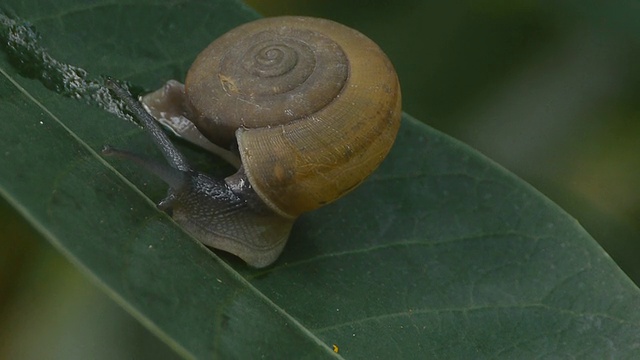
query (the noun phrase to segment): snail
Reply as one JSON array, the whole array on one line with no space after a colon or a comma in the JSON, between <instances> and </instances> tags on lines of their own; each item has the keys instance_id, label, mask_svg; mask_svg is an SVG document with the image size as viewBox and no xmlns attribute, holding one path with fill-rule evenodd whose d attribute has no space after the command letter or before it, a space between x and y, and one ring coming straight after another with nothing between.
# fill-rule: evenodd
<instances>
[{"instance_id":1,"label":"snail","mask_svg":"<svg viewBox=\"0 0 640 360\"><path fill-rule=\"evenodd\" d=\"M170 187L167 196L157 207L170 213L177 223L205 245L232 253L253 267L264 267L273 263L283 250L294 222L300 215L336 200L358 186L385 158L395 140L400 123L401 111L400 85L395 71L389 59L373 41L353 29L329 20L305 17L276 17L258 20L239 26L215 40L197 56L186 76L185 85L171 79L160 89L135 101L126 89L110 80L108 87L123 100L153 139L168 161L169 166L152 162L132 153L105 146L103 154L120 156L136 162L165 181ZM181 137L221 154L238 168L237 172L224 179L216 179L194 170L155 121L165 124Z\"/></svg>"}]
</instances>

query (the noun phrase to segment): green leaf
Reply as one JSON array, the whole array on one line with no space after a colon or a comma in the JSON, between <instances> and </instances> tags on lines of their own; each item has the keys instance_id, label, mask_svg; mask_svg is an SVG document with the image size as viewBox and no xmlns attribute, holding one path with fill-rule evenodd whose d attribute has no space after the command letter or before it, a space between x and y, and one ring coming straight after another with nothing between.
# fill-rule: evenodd
<instances>
[{"instance_id":1,"label":"green leaf","mask_svg":"<svg viewBox=\"0 0 640 360\"><path fill-rule=\"evenodd\" d=\"M537 191L469 147L405 115L396 145L379 170L348 197L299 219L283 256L267 270L251 270L231 256L209 250L188 236L154 205L164 194L164 184L130 164L100 157L99 150L105 142L157 156L152 144L137 127L89 103L65 97L45 88L34 70L20 67L14 55L6 54L0 61L0 105L3 127L0 137L0 193L62 252L132 314L185 356L234 358L281 357L409 358L556 357L632 358L640 355L640 292L578 223ZM117 1L37 3L12 1L7 12L33 23L49 56L87 70L90 77L109 75L150 91L171 77L182 80L192 59L209 41L235 26L257 16L235 1L181 2L161 1L139 5ZM183 148L202 167L219 174L229 171L227 167L183 143ZM331 348L334 343L341 349L337 355Z\"/></svg>"}]
</instances>

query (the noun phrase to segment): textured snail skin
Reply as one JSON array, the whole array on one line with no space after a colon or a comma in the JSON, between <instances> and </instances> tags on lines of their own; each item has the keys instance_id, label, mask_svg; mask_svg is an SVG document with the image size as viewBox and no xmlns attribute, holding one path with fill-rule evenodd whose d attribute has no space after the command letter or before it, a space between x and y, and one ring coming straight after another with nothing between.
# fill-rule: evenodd
<instances>
[{"instance_id":1,"label":"textured snail skin","mask_svg":"<svg viewBox=\"0 0 640 360\"><path fill-rule=\"evenodd\" d=\"M304 17L278 17L259 20L239 26L214 41L198 55L186 77L185 86L172 79L160 90L143 97L142 102L149 113L192 142L203 143L203 137L220 147L232 151L228 158L240 160L239 172L223 180L215 180L195 172L187 189L174 189L161 206L172 211L174 219L204 244L233 253L255 267L267 266L277 259L287 240L292 224L299 215L336 200L360 184L380 163L390 150L400 125L401 107L400 86L393 66L377 45L357 31L329 20ZM200 199L214 193L215 201Z\"/></svg>"},{"instance_id":2,"label":"textured snail skin","mask_svg":"<svg viewBox=\"0 0 640 360\"><path fill-rule=\"evenodd\" d=\"M268 266L277 259L284 248L294 220L279 216L269 209L248 189L233 189L222 179L215 179L200 173L196 173L188 178L190 185L170 190L170 196L160 204L160 208L171 210L173 219L197 239L206 245L227 251L241 258L248 264L257 268Z\"/></svg>"}]
</instances>

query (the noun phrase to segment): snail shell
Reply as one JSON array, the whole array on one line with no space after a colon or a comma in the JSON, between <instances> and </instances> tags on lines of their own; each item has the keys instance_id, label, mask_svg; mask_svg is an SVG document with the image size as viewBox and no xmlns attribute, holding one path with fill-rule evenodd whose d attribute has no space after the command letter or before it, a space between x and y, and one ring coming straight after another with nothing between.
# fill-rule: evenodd
<instances>
[{"instance_id":1,"label":"snail shell","mask_svg":"<svg viewBox=\"0 0 640 360\"><path fill-rule=\"evenodd\" d=\"M392 146L400 124L401 110L400 87L396 73L389 59L375 43L357 31L332 21L306 17L278 17L259 20L239 26L214 41L198 55L187 75L184 87L172 80L163 88L142 98L145 108L159 121L172 124L173 130L195 142L203 143L202 136L223 148L230 149L239 156L241 165L238 173L225 179L226 185L247 202L256 197L286 225L278 225L279 231L264 231L265 221L259 221L261 229L254 231L240 231L246 239L233 235L221 235L217 228L229 225L228 221L212 226L211 235L195 234L205 244L235 253L251 265L263 266L274 261L284 246L294 219L301 214L336 200L359 185L383 160ZM249 243L253 250L261 243L276 244L262 247L279 247L258 264L246 250L238 251L229 242ZM188 222L189 214L184 213L179 222ZM271 239L260 239L266 232ZM249 226L243 221L242 228Z\"/></svg>"}]
</instances>

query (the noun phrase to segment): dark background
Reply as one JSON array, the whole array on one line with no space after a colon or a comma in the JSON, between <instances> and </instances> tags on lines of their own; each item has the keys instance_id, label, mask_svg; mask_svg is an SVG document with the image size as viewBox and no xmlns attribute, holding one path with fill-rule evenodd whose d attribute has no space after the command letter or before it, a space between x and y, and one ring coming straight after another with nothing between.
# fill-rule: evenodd
<instances>
[{"instance_id":1,"label":"dark background","mask_svg":"<svg viewBox=\"0 0 640 360\"><path fill-rule=\"evenodd\" d=\"M427 1L341 1L251 0L247 2L266 16L292 14L326 17L356 28L378 42L395 64L402 84L404 111L435 128L467 143L530 183L576 218L636 283L640 282L640 6L634 1L599 2L591 1L519 1L511 2L484 0L463 2ZM169 356L166 348L75 269L0 199L0 358L106 358Z\"/></svg>"}]
</instances>

